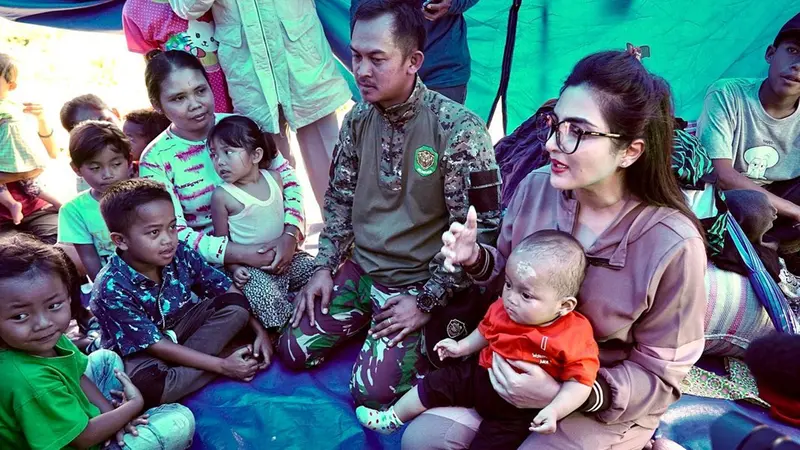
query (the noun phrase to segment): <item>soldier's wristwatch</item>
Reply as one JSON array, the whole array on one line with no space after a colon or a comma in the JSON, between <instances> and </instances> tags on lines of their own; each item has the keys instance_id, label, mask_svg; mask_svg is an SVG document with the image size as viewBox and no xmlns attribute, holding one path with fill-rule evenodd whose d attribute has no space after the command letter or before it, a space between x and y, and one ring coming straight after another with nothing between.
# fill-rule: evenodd
<instances>
[{"instance_id":1,"label":"soldier's wristwatch","mask_svg":"<svg viewBox=\"0 0 800 450\"><path fill-rule=\"evenodd\" d=\"M417 308L426 313L430 313L433 309L439 302L437 298L429 292L423 289L417 296Z\"/></svg>"}]
</instances>

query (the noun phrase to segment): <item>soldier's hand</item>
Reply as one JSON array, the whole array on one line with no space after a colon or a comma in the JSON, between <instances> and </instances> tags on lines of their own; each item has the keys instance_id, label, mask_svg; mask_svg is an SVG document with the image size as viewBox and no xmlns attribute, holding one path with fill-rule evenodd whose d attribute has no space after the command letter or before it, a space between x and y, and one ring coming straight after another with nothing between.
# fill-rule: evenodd
<instances>
[{"instance_id":1,"label":"soldier's hand","mask_svg":"<svg viewBox=\"0 0 800 450\"><path fill-rule=\"evenodd\" d=\"M456 265L467 266L473 265L477 261L480 251L477 241L477 213L474 206L470 206L465 223L454 222L446 232L442 235L443 246L440 252L445 256L444 265L445 270L453 272Z\"/></svg>"},{"instance_id":2,"label":"soldier's hand","mask_svg":"<svg viewBox=\"0 0 800 450\"><path fill-rule=\"evenodd\" d=\"M375 325L370 329L370 333L374 339L380 339L396 333L396 335L388 342L387 346L391 347L400 342L411 333L415 332L424 326L430 319L430 313L425 313L418 308L415 296L406 294L393 297L383 306L382 311L374 316Z\"/></svg>"},{"instance_id":3,"label":"soldier's hand","mask_svg":"<svg viewBox=\"0 0 800 450\"><path fill-rule=\"evenodd\" d=\"M322 314L328 314L328 307L330 303L333 289L333 282L331 272L326 269L316 271L304 288L297 294L295 302L295 308L291 319L292 327L297 329L303 316L308 313L310 326L315 326L315 311L314 304L316 297L321 297L321 310Z\"/></svg>"}]
</instances>

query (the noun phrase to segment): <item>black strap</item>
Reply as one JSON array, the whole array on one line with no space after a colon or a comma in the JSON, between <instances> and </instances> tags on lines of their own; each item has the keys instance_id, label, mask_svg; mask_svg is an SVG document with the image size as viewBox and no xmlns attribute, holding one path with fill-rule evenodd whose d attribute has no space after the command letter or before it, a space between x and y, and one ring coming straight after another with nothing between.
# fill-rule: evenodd
<instances>
[{"instance_id":1,"label":"black strap","mask_svg":"<svg viewBox=\"0 0 800 450\"><path fill-rule=\"evenodd\" d=\"M508 120L507 113L507 93L511 72L512 63L516 39L516 34L519 12L522 5L522 0L514 0L509 10L506 40L502 64L500 81L497 93L488 114L486 121L488 125L497 107L498 103L502 101L501 106L501 110L503 122L503 128L504 134L507 133Z\"/></svg>"}]
</instances>

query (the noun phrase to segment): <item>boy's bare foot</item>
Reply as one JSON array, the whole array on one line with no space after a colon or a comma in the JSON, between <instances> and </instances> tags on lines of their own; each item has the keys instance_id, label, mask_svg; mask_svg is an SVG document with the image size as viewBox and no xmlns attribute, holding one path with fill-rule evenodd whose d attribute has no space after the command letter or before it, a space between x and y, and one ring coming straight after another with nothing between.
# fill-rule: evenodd
<instances>
[{"instance_id":1,"label":"boy's bare foot","mask_svg":"<svg viewBox=\"0 0 800 450\"><path fill-rule=\"evenodd\" d=\"M9 210L14 225L19 225L24 218L23 213L23 205L19 202L15 201L10 205Z\"/></svg>"}]
</instances>

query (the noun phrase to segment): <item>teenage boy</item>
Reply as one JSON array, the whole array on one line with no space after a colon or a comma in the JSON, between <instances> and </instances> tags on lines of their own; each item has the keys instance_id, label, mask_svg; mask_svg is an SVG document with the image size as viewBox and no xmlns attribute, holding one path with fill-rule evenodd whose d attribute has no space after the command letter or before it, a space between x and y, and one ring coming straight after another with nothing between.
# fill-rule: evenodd
<instances>
[{"instance_id":1,"label":"teenage boy","mask_svg":"<svg viewBox=\"0 0 800 450\"><path fill-rule=\"evenodd\" d=\"M720 186L725 190L728 204L738 221L745 224L761 223L760 230L745 230L750 238L758 240L766 233L766 240L780 242L783 255L795 253L800 242L800 175L800 111L797 106L800 95L800 13L792 18L781 28L772 45L767 48L765 58L769 66L767 79L723 79L713 84L707 92L703 111L698 121L698 137L712 159L718 173ZM758 191L767 196L768 202L752 202L752 194L744 190ZM795 273L800 266L790 262L789 269ZM778 213L772 229L767 233L772 225L771 219Z\"/></svg>"}]
</instances>

